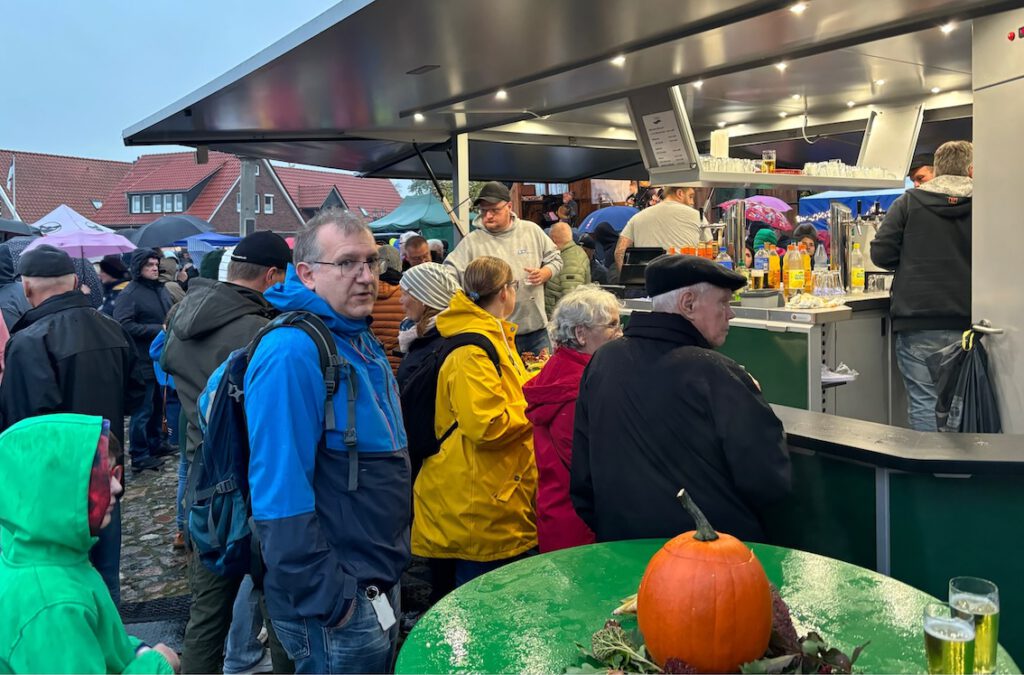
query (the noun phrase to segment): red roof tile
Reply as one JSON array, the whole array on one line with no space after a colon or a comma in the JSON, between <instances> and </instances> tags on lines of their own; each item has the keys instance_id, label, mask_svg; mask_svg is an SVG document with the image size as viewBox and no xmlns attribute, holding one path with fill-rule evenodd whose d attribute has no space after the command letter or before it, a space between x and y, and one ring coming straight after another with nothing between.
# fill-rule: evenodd
<instances>
[{"instance_id":1,"label":"red roof tile","mask_svg":"<svg viewBox=\"0 0 1024 675\"><path fill-rule=\"evenodd\" d=\"M371 212L377 208L387 214L399 205L401 198L391 181L386 179L363 178L341 173L288 167L274 166L274 170L298 208L316 209L323 205L332 188L336 188L349 208L358 211L361 207Z\"/></svg>"},{"instance_id":2,"label":"red roof tile","mask_svg":"<svg viewBox=\"0 0 1024 675\"><path fill-rule=\"evenodd\" d=\"M15 164L15 190L17 194L17 209L19 217L25 222L34 222L61 204L65 204L86 217L95 220L98 212L92 200L100 200L105 206L112 190L132 169L132 163L7 150L0 150L0 187L10 199L12 192L7 190L7 177L13 156Z\"/></svg>"}]
</instances>

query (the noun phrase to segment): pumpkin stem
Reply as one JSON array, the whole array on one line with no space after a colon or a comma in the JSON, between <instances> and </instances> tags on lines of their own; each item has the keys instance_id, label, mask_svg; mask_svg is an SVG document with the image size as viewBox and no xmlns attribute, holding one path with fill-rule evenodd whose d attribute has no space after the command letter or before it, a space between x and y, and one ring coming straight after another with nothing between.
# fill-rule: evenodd
<instances>
[{"instance_id":1,"label":"pumpkin stem","mask_svg":"<svg viewBox=\"0 0 1024 675\"><path fill-rule=\"evenodd\" d=\"M694 538L699 541L714 541L720 537L688 493L682 488L677 495L677 497L683 506L695 521L696 531Z\"/></svg>"}]
</instances>

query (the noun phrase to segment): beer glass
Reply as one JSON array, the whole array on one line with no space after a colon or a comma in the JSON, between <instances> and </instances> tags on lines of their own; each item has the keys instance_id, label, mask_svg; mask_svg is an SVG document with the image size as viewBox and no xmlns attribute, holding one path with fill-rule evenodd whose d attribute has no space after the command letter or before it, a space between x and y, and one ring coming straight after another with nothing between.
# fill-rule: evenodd
<instances>
[{"instance_id":1,"label":"beer glass","mask_svg":"<svg viewBox=\"0 0 1024 675\"><path fill-rule=\"evenodd\" d=\"M929 673L933 675L943 674L956 675L968 675L974 672L975 642L975 631L972 623L957 616L946 603L930 603L925 606L923 615L925 648Z\"/></svg>"},{"instance_id":2,"label":"beer glass","mask_svg":"<svg viewBox=\"0 0 1024 675\"><path fill-rule=\"evenodd\" d=\"M989 674L995 672L998 641L999 615L999 599L997 586L991 581L973 577L955 577L949 581L949 604L956 617L972 622L975 632L975 673Z\"/></svg>"},{"instance_id":3,"label":"beer glass","mask_svg":"<svg viewBox=\"0 0 1024 675\"><path fill-rule=\"evenodd\" d=\"M770 150L762 150L762 166L761 173L775 173L776 167L776 150L772 149Z\"/></svg>"}]
</instances>

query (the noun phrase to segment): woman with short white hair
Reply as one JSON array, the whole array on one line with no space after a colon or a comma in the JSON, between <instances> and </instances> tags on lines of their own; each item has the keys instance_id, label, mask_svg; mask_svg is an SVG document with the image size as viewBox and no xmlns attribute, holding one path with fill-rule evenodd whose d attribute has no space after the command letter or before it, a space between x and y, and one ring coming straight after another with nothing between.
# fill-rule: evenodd
<instances>
[{"instance_id":1,"label":"woman with short white hair","mask_svg":"<svg viewBox=\"0 0 1024 675\"><path fill-rule=\"evenodd\" d=\"M584 285L563 296L555 307L548 329L556 350L538 375L523 387L528 406L527 416L533 424L535 455L539 474L536 504L539 549L541 553L595 542L594 535L576 513L570 501L569 482L576 400L583 372L591 357L602 345L621 336L619 301L612 294L593 285Z\"/></svg>"}]
</instances>

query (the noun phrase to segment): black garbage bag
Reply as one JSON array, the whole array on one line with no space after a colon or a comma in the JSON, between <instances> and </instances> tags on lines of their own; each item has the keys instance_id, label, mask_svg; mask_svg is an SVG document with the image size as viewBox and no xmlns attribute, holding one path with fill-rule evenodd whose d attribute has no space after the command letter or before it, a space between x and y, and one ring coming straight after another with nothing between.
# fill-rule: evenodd
<instances>
[{"instance_id":1,"label":"black garbage bag","mask_svg":"<svg viewBox=\"0 0 1024 675\"><path fill-rule=\"evenodd\" d=\"M937 427L940 432L984 433L1001 433L1001 422L993 384L989 376L987 352L982 344L980 335L972 334L965 341L967 350L962 343L955 343L935 353L926 360L937 394L936 413Z\"/></svg>"}]
</instances>

